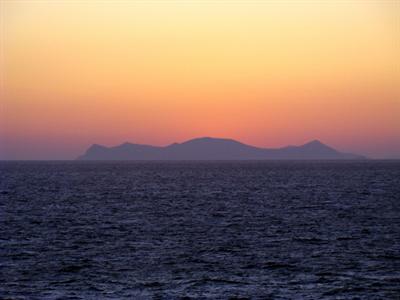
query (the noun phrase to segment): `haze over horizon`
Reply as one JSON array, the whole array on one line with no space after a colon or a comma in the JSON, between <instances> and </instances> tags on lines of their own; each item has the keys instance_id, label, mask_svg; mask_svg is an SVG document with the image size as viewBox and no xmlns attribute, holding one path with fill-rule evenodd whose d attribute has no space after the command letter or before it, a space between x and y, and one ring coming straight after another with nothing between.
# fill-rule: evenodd
<instances>
[{"instance_id":1,"label":"haze over horizon","mask_svg":"<svg viewBox=\"0 0 400 300\"><path fill-rule=\"evenodd\" d=\"M25 159L74 159L93 143L112 146L127 142L162 146L204 136L234 139L247 144L265 148L300 145L316 139L341 151L360 154L372 158L400 158L400 1L394 1L189 1L7 1L0 1L1 38L0 43L0 160Z\"/></svg>"}]
</instances>

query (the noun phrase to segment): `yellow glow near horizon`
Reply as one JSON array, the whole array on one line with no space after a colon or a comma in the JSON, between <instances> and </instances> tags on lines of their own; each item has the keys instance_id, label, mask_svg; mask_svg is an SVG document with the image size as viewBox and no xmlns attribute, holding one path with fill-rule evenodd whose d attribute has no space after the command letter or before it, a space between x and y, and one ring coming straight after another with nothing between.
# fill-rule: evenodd
<instances>
[{"instance_id":1,"label":"yellow glow near horizon","mask_svg":"<svg viewBox=\"0 0 400 300\"><path fill-rule=\"evenodd\" d=\"M229 137L260 146L276 146L299 143L318 138L341 149L379 156L400 155L400 23L400 7L397 1L162 1L1 1L3 59L1 69L3 80L0 120L0 140L7 144L3 156L15 158L74 157L91 143L117 144L127 140L142 143L165 144L198 136Z\"/></svg>"}]
</instances>

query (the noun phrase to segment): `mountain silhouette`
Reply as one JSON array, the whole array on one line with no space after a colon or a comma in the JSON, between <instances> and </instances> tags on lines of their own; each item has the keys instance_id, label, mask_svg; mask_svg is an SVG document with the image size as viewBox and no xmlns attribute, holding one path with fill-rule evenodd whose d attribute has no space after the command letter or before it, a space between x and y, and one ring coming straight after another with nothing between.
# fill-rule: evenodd
<instances>
[{"instance_id":1,"label":"mountain silhouette","mask_svg":"<svg viewBox=\"0 0 400 300\"><path fill-rule=\"evenodd\" d=\"M126 143L113 147L107 147L95 144L90 147L82 156L78 157L79 160L296 160L319 159L331 159L335 160L348 159L365 159L365 157L359 155L340 152L316 140L310 142L300 146L290 146L279 148L261 148L248 145L242 143L231 139L226 139L206 137L193 139L182 143L175 143L163 147L138 144Z\"/></svg>"}]
</instances>

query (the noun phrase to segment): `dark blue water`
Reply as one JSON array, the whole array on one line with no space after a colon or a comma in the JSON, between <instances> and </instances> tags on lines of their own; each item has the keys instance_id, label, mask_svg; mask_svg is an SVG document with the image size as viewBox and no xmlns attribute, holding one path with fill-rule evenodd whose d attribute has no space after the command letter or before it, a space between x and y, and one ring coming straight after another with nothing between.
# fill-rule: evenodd
<instances>
[{"instance_id":1,"label":"dark blue water","mask_svg":"<svg viewBox=\"0 0 400 300\"><path fill-rule=\"evenodd\" d=\"M143 163L121 162L114 163L78 162L0 162L0 298L23 299L233 299L400 299L400 161L363 161L359 162L151 162Z\"/></svg>"}]
</instances>

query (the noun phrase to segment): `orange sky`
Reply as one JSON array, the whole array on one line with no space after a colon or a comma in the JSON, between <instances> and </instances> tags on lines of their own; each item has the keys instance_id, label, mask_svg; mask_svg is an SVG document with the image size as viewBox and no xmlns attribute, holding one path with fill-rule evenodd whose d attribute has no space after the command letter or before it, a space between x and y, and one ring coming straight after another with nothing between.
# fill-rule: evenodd
<instances>
[{"instance_id":1,"label":"orange sky","mask_svg":"<svg viewBox=\"0 0 400 300\"><path fill-rule=\"evenodd\" d=\"M77 1L31 1L1 0L1 40L0 159L73 159L93 143L115 145L126 141L162 145L202 136L228 137L258 146L271 147L303 143L313 139L318 139L340 150L359 153L379 158L400 157L400 1L361 1L357 0L317 1L248 1L242 0L168 1Z\"/></svg>"}]
</instances>

